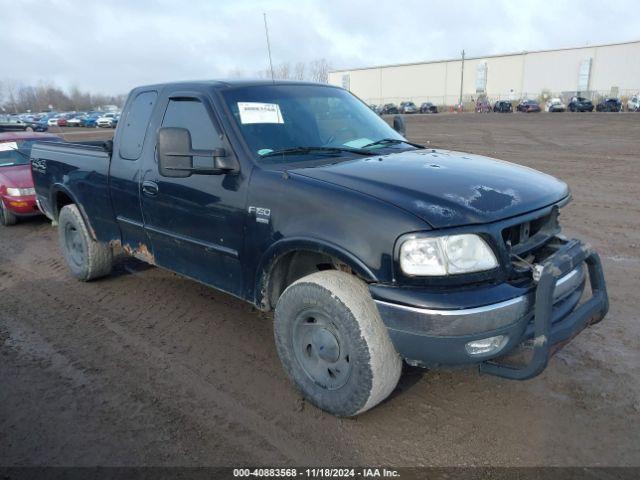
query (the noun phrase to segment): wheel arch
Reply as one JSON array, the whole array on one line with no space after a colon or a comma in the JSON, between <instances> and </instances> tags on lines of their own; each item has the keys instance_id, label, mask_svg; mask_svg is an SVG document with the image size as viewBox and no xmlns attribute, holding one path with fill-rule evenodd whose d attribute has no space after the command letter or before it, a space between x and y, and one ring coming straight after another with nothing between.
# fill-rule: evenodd
<instances>
[{"instance_id":1,"label":"wheel arch","mask_svg":"<svg viewBox=\"0 0 640 480\"><path fill-rule=\"evenodd\" d=\"M52 188L51 199L50 203L53 217L57 221L59 217L60 211L65 205L75 204L80 212L80 213L92 239L98 240L93 227L81 203L77 201L75 196L66 186L59 184L55 184Z\"/></svg>"},{"instance_id":2,"label":"wheel arch","mask_svg":"<svg viewBox=\"0 0 640 480\"><path fill-rule=\"evenodd\" d=\"M317 266L329 263L331 268L350 272L368 283L376 282L377 278L370 268L354 254L339 246L323 240L305 237L298 237L279 241L273 244L263 255L256 271L254 290L255 304L263 310L268 311L275 307L275 303L286 287L303 276L325 268L310 269L315 261L321 262Z\"/></svg>"}]
</instances>

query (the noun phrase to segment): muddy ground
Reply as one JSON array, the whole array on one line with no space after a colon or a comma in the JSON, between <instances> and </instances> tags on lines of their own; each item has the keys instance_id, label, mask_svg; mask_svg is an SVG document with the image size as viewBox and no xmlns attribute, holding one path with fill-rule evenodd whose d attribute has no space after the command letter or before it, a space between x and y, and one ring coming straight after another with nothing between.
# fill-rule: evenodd
<instances>
[{"instance_id":1,"label":"muddy ground","mask_svg":"<svg viewBox=\"0 0 640 480\"><path fill-rule=\"evenodd\" d=\"M238 300L162 270L128 260L111 277L84 285L71 279L57 246L56 231L42 218L0 230L0 465L175 465L304 464L363 465L640 465L640 161L639 156L640 114L461 114L408 117L408 138L428 145L490 155L543 170L570 183L575 200L561 215L567 233L585 238L602 253L612 308L605 321L582 333L552 359L546 371L535 379L522 383L482 376L472 369L449 372L407 371L392 399L356 419L337 419L304 402L284 376L274 348L271 320ZM109 136L113 131L79 131L75 139Z\"/></svg>"}]
</instances>

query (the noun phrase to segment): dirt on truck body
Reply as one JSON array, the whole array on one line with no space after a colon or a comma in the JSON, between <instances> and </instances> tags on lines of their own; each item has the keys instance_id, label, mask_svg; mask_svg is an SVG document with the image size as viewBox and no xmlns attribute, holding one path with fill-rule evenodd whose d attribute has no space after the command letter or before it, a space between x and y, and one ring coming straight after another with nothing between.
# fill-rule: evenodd
<instances>
[{"instance_id":1,"label":"dirt on truck body","mask_svg":"<svg viewBox=\"0 0 640 480\"><path fill-rule=\"evenodd\" d=\"M583 332L551 359L551 368L529 382L517 383L478 374L475 369L432 372L408 368L390 400L354 420L338 419L304 403L279 367L269 314L258 315L245 303L186 279L130 259L116 265L111 278L83 285L70 278L58 249L55 231L43 220L33 220L0 231L0 332L2 353L0 403L0 458L2 464L91 465L236 465L242 463L295 464L490 465L637 465L640 454L640 361L636 287L640 279L640 244L636 142L639 133L636 119L624 114L603 118L589 115L567 122L562 115L518 116L454 115L410 117L407 137L414 142L508 159L552 174L568 182L575 198L562 214L564 232L584 239L602 254L612 306L606 321Z\"/></svg>"}]
</instances>

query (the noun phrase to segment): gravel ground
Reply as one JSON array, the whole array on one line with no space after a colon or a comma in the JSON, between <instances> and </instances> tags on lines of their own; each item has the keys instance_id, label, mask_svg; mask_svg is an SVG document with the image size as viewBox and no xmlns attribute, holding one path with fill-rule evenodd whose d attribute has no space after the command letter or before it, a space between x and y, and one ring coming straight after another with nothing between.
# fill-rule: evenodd
<instances>
[{"instance_id":1,"label":"gravel ground","mask_svg":"<svg viewBox=\"0 0 640 480\"><path fill-rule=\"evenodd\" d=\"M284 376L275 351L270 317L231 297L165 271L133 261L123 262L111 277L84 285L71 279L58 248L55 231L43 218L0 229L0 465L133 465L182 466L260 464L297 465L313 464L422 466L475 465L640 465L640 335L638 288L640 281L640 162L638 155L640 114L440 114L407 118L409 139L432 146L484 154L526 165L560 177L571 185L574 201L561 214L566 234L577 235L594 245L603 257L612 307L606 320L579 335L552 359L545 373L530 381L516 382L480 375L473 369L431 372L408 368L391 399L357 419L337 419L304 402ZM108 138L112 130L65 129L67 139Z\"/></svg>"}]
</instances>

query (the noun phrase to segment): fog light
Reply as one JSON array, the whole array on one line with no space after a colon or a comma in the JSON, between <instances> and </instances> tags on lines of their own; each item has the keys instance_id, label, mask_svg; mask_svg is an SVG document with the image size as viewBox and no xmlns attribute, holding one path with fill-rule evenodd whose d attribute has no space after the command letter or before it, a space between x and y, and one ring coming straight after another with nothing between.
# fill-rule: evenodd
<instances>
[{"instance_id":1,"label":"fog light","mask_svg":"<svg viewBox=\"0 0 640 480\"><path fill-rule=\"evenodd\" d=\"M504 335L500 335L492 337L468 342L465 346L466 351L471 355L477 355L492 354L497 352L503 348L507 344L508 337Z\"/></svg>"}]
</instances>

